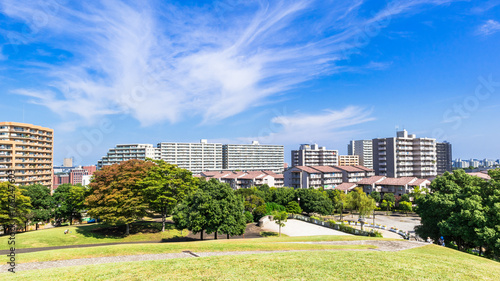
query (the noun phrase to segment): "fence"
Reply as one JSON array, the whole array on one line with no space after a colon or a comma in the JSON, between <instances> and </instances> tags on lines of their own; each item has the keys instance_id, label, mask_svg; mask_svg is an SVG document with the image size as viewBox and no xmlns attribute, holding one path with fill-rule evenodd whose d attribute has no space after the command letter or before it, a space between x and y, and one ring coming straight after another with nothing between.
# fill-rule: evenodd
<instances>
[{"instance_id":1,"label":"fence","mask_svg":"<svg viewBox=\"0 0 500 281\"><path fill-rule=\"evenodd\" d=\"M376 236L375 232L370 232L356 229L343 224L327 222L320 220L313 219L309 217L304 216L295 214L289 214L288 218L291 219L296 219L322 226L326 227L340 231L356 235L365 236Z\"/></svg>"}]
</instances>

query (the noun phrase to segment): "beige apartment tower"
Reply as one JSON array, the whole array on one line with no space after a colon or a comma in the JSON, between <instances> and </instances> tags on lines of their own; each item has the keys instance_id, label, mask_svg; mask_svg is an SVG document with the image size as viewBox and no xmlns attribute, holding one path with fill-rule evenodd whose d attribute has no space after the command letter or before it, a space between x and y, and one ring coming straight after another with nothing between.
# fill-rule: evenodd
<instances>
[{"instance_id":1,"label":"beige apartment tower","mask_svg":"<svg viewBox=\"0 0 500 281\"><path fill-rule=\"evenodd\" d=\"M13 122L0 122L0 181L7 181L7 174L9 170L14 171L16 184L23 185L40 184L52 189L53 146L53 130L48 128L29 124Z\"/></svg>"}]
</instances>

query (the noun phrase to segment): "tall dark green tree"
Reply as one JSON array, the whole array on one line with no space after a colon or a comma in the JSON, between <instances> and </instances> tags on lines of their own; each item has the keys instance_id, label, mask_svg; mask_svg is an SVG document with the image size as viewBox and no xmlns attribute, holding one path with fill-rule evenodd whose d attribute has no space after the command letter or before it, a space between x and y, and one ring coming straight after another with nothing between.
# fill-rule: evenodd
<instances>
[{"instance_id":1,"label":"tall dark green tree","mask_svg":"<svg viewBox=\"0 0 500 281\"><path fill-rule=\"evenodd\" d=\"M12 229L11 227L13 226L17 228L25 224L30 213L31 209L30 198L25 194L26 190L20 188L8 182L0 182L0 225L2 225L5 233L9 233Z\"/></svg>"},{"instance_id":2,"label":"tall dark green tree","mask_svg":"<svg viewBox=\"0 0 500 281\"><path fill-rule=\"evenodd\" d=\"M62 184L54 191L53 199L55 206L55 217L59 219L67 219L72 224L73 219L79 219L81 216L81 212L84 208L84 205L86 193L86 188L80 185Z\"/></svg>"},{"instance_id":3,"label":"tall dark green tree","mask_svg":"<svg viewBox=\"0 0 500 281\"><path fill-rule=\"evenodd\" d=\"M309 214L316 213L323 215L330 215L333 211L333 204L324 191L317 190L312 188L308 189L300 189L296 190L296 195L300 200L300 206L304 212Z\"/></svg>"},{"instance_id":4,"label":"tall dark green tree","mask_svg":"<svg viewBox=\"0 0 500 281\"><path fill-rule=\"evenodd\" d=\"M30 218L31 222L36 223L36 229L38 229L38 224L42 222L46 221L52 218L53 213L54 203L48 187L38 184L31 185L25 186L20 186L20 188L25 190L25 194L30 198L31 208L31 213Z\"/></svg>"},{"instance_id":5,"label":"tall dark green tree","mask_svg":"<svg viewBox=\"0 0 500 281\"><path fill-rule=\"evenodd\" d=\"M175 165L169 164L161 160L152 160L147 160L156 164L149 169L146 177L142 180L140 184L143 185L145 196L150 208L155 211L161 213L162 217L162 231L165 231L166 216L170 214L175 207L191 193L197 188L198 179L194 178L191 172L185 169L180 168Z\"/></svg>"}]
</instances>

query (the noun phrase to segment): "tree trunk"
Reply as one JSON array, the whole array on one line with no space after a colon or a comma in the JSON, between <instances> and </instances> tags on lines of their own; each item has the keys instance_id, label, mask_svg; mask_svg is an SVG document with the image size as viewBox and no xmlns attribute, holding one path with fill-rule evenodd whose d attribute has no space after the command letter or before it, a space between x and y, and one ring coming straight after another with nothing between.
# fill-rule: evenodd
<instances>
[{"instance_id":1,"label":"tree trunk","mask_svg":"<svg viewBox=\"0 0 500 281\"><path fill-rule=\"evenodd\" d=\"M215 231L214 238L216 241L218 238L218 231Z\"/></svg>"},{"instance_id":2,"label":"tree trunk","mask_svg":"<svg viewBox=\"0 0 500 281\"><path fill-rule=\"evenodd\" d=\"M203 240L203 231L204 231L202 228L200 235L201 240Z\"/></svg>"},{"instance_id":3,"label":"tree trunk","mask_svg":"<svg viewBox=\"0 0 500 281\"><path fill-rule=\"evenodd\" d=\"M36 225L36 230L38 230L39 226L37 222Z\"/></svg>"},{"instance_id":4,"label":"tree trunk","mask_svg":"<svg viewBox=\"0 0 500 281\"><path fill-rule=\"evenodd\" d=\"M130 232L129 233L130 227L129 223L127 223L126 226L126 231L125 236L128 236Z\"/></svg>"},{"instance_id":5,"label":"tree trunk","mask_svg":"<svg viewBox=\"0 0 500 281\"><path fill-rule=\"evenodd\" d=\"M228 233L227 235L227 239L230 239L230 235Z\"/></svg>"},{"instance_id":6,"label":"tree trunk","mask_svg":"<svg viewBox=\"0 0 500 281\"><path fill-rule=\"evenodd\" d=\"M162 232L166 231L165 230L166 214L166 208L162 210Z\"/></svg>"},{"instance_id":7,"label":"tree trunk","mask_svg":"<svg viewBox=\"0 0 500 281\"><path fill-rule=\"evenodd\" d=\"M279 225L279 237L281 237L281 225Z\"/></svg>"},{"instance_id":8,"label":"tree trunk","mask_svg":"<svg viewBox=\"0 0 500 281\"><path fill-rule=\"evenodd\" d=\"M73 217L71 214L70 219L70 225L71 227L73 221Z\"/></svg>"}]
</instances>

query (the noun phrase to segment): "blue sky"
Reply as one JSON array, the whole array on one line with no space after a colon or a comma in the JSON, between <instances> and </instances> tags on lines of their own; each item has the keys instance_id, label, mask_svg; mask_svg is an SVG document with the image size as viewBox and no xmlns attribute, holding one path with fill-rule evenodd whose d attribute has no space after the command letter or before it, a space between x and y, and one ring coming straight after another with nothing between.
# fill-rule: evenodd
<instances>
[{"instance_id":1,"label":"blue sky","mask_svg":"<svg viewBox=\"0 0 500 281\"><path fill-rule=\"evenodd\" d=\"M21 1L0 0L0 120L31 123L55 129L55 164L61 164L64 157L74 157L78 164L93 164L117 143L156 143L162 141L197 142L204 137L212 142L247 143L254 139L264 143L285 145L285 160L289 161L289 150L297 148L301 143L317 143L345 154L348 140L394 136L397 128L405 128L411 133L453 143L454 157L500 158L500 133L498 129L500 102L500 1L404 0L398 1L108 1L77 4L67 0Z\"/></svg>"}]
</instances>

